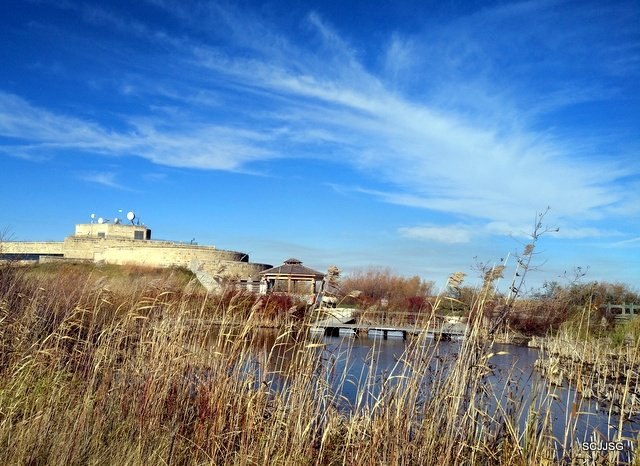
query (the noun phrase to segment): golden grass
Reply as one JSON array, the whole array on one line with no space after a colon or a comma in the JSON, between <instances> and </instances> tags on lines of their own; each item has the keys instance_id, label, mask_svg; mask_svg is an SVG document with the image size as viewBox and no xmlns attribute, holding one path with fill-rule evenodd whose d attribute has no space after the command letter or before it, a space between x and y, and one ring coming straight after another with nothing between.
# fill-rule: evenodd
<instances>
[{"instance_id":1,"label":"golden grass","mask_svg":"<svg viewBox=\"0 0 640 466\"><path fill-rule=\"evenodd\" d=\"M10 269L0 269L0 463L7 464L497 464L520 465L553 463L559 455L550 430L549 405L554 402L552 386L534 386L535 404L526 404L487 383L493 353L480 325L474 325L455 358L442 364L436 346L417 339L410 341L390 374L381 380L376 369L379 352L374 345L352 406L347 410L340 390L351 382L345 370L338 370L337 354L328 352L323 342L306 339L305 322L282 321L275 340L266 340L254 329L261 309L182 290L160 283L113 290L100 285L93 275L62 272L38 278ZM580 464L583 453L566 443L568 461ZM347 354L353 349L347 344L339 350ZM518 419L524 413L526 421L523 429ZM615 462L615 456L602 457L604 461Z\"/></svg>"}]
</instances>

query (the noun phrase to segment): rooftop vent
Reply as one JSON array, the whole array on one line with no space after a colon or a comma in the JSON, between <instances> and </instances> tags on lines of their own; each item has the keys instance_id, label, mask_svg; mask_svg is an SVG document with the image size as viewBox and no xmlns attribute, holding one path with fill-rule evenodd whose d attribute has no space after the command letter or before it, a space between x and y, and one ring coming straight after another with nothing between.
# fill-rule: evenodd
<instances>
[{"instance_id":1,"label":"rooftop vent","mask_svg":"<svg viewBox=\"0 0 640 466\"><path fill-rule=\"evenodd\" d=\"M302 264L302 261L299 260L294 258L291 258L284 261L284 264Z\"/></svg>"}]
</instances>

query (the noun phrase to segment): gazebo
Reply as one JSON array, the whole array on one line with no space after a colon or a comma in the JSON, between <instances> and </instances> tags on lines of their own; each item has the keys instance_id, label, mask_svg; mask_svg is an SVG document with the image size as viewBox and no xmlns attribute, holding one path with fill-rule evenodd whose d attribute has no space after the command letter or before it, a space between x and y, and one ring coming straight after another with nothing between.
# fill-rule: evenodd
<instances>
[{"instance_id":1,"label":"gazebo","mask_svg":"<svg viewBox=\"0 0 640 466\"><path fill-rule=\"evenodd\" d=\"M301 261L294 258L289 258L282 265L265 270L260 272L261 282L260 290L263 295L269 291L276 292L283 292L302 295L310 295L321 291L324 274L318 271L303 266Z\"/></svg>"}]
</instances>

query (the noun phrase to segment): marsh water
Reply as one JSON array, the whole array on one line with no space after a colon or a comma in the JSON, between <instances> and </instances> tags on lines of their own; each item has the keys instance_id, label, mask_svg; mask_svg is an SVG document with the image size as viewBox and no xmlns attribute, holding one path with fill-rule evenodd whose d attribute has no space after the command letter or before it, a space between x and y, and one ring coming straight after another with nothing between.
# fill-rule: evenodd
<instances>
[{"instance_id":1,"label":"marsh water","mask_svg":"<svg viewBox=\"0 0 640 466\"><path fill-rule=\"evenodd\" d=\"M492 414L499 412L509 416L519 424L520 432L524 431L531 406L538 412L549 413L552 433L559 451L565 451L571 444L595 441L605 442L618 440L619 416L609 412L609 406L592 399L583 399L567 381L561 387L550 387L534 368L539 352L534 348L496 344L490 349L493 353L485 380L491 395L483 399L483 409ZM308 344L317 349L317 354L326 370L322 375L333 388L335 408L347 413L375 404L382 386L402 382L412 373L405 358L410 340L398 339L334 337L309 337ZM293 356L293 342L277 338L277 332L261 331L258 337L251 340L257 357L252 361L252 371L262 383L266 380L273 390L280 390L290 383L291 374L286 369ZM427 399L431 382L444 374L453 363L461 347L461 342L424 340L413 343L415 349L431 355L427 373L420 373L422 395ZM640 427L640 419L629 419L622 423L625 453L623 457L630 459Z\"/></svg>"}]
</instances>

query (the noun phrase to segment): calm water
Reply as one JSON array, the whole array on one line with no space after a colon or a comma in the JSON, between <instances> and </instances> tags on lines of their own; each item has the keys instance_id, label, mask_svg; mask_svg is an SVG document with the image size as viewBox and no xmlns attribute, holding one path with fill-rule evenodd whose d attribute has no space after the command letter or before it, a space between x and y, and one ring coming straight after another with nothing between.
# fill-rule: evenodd
<instances>
[{"instance_id":1,"label":"calm water","mask_svg":"<svg viewBox=\"0 0 640 466\"><path fill-rule=\"evenodd\" d=\"M507 354L495 355L489 360L491 371L485 380L494 396L483 400L483 406L492 416L501 407L517 419L523 432L530 405L541 406L540 394L552 393L553 399L546 397L550 410L553 434L561 451L572 443L590 441L594 432L598 432L598 439L602 441L613 441L617 437L619 416L608 414L608 407L593 400L582 399L572 386L567 384L547 391L545 382L533 368L538 355L536 349L507 345L495 345L492 349L493 353L503 352ZM405 379L393 376L410 374L410 370L404 366L404 354L409 342L402 339L325 337L309 339L309 344L324 343L325 347L318 347L318 357L322 360L325 371L322 375L329 381L335 392L341 395L338 408L346 413L360 407L373 405L382 385L401 383ZM277 334L273 332L260 332L260 336L252 341L257 357L252 363L260 381L268 379L273 389L278 390L289 383L289 378L279 374L285 372L293 354L293 344L282 340L274 347ZM421 376L423 381L421 389L423 396L428 396L432 375L445 373L455 359L460 348L461 342L434 342L428 339L418 342L419 348L425 355L435 351L427 372ZM632 419L623 423L623 436L635 440L640 429L639 419ZM368 390L361 390L369 379ZM566 425L576 426L566 431ZM538 393L537 400L532 393ZM625 451L630 446L626 442Z\"/></svg>"}]
</instances>

